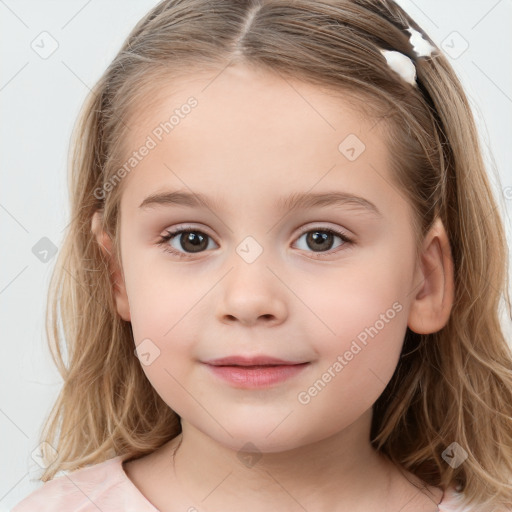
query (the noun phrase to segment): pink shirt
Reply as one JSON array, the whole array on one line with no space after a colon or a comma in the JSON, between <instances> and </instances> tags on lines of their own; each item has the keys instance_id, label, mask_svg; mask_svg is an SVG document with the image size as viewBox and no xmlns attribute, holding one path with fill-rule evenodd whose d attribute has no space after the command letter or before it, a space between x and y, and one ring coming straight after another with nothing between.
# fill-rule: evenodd
<instances>
[{"instance_id":1,"label":"pink shirt","mask_svg":"<svg viewBox=\"0 0 512 512\"><path fill-rule=\"evenodd\" d=\"M44 483L40 488L35 490L14 507L10 512L53 512L57 511L76 512L159 512L139 490L126 474L122 465L123 456L117 456L101 463L82 468ZM460 496L452 490L448 490L439 505L439 512L472 512L468 509L460 507L458 503Z\"/></svg>"}]
</instances>

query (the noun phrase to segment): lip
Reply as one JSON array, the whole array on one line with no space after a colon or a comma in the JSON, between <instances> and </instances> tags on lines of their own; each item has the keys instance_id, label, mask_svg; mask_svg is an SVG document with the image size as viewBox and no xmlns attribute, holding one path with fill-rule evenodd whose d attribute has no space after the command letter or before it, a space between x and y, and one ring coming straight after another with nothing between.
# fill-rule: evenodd
<instances>
[{"instance_id":1,"label":"lip","mask_svg":"<svg viewBox=\"0 0 512 512\"><path fill-rule=\"evenodd\" d=\"M211 360L204 362L207 364L217 366L245 366L268 365L294 365L303 363L303 361L292 361L280 359L274 357L263 355L248 356L238 355L235 355Z\"/></svg>"},{"instance_id":2,"label":"lip","mask_svg":"<svg viewBox=\"0 0 512 512\"><path fill-rule=\"evenodd\" d=\"M301 362L287 361L267 356L231 356L205 362L206 367L217 377L227 382L232 386L238 388L250 389L270 387L285 381L300 373L310 362Z\"/></svg>"}]
</instances>

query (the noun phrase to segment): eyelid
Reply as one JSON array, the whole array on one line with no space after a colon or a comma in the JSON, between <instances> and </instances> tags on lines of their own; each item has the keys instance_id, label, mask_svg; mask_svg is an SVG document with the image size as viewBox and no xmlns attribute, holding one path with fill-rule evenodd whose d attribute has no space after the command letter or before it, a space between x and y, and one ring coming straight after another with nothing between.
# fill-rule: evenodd
<instances>
[{"instance_id":1,"label":"eyelid","mask_svg":"<svg viewBox=\"0 0 512 512\"><path fill-rule=\"evenodd\" d=\"M311 221L301 227L299 232L299 236L315 228L319 229L337 231L350 238L354 239L355 235L344 227L323 225L324 224L330 224L326 221ZM213 236L207 227L200 224L190 223L192 224L182 223L174 226L165 228L162 232L166 234L170 232L175 233L182 230L185 231L190 230L203 232L215 240L215 236Z\"/></svg>"},{"instance_id":2,"label":"eyelid","mask_svg":"<svg viewBox=\"0 0 512 512\"><path fill-rule=\"evenodd\" d=\"M336 232L342 234L348 238L354 239L356 237L345 228L338 226L333 226L325 225L326 221L310 222L301 228L300 234L299 236L314 229L330 231Z\"/></svg>"}]
</instances>

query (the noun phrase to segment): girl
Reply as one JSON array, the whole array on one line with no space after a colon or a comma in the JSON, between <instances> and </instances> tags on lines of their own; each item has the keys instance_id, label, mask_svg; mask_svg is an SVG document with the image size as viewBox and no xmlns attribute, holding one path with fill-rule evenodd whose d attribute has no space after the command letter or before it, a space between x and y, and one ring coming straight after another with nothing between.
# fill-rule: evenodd
<instances>
[{"instance_id":1,"label":"girl","mask_svg":"<svg viewBox=\"0 0 512 512\"><path fill-rule=\"evenodd\" d=\"M164 0L140 21L91 94L77 129L72 170L72 220L56 269L49 319L52 352L64 378L63 388L43 433L44 485L15 507L14 512L50 510L153 511L325 511L503 511L512 507L512 355L498 318L501 297L512 314L508 292L506 237L483 163L476 130L466 96L449 62L421 29L393 0ZM60 318L67 349L67 363L60 349Z\"/></svg>"}]
</instances>

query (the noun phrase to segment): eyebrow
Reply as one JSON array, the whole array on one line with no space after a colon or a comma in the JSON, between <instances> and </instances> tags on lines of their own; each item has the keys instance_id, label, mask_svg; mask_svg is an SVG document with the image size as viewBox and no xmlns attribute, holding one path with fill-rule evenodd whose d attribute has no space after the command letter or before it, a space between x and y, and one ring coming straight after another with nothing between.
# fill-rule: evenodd
<instances>
[{"instance_id":1,"label":"eyebrow","mask_svg":"<svg viewBox=\"0 0 512 512\"><path fill-rule=\"evenodd\" d=\"M286 197L280 198L277 203L277 208L282 211L288 211L326 206L342 206L347 205L382 218L382 214L375 204L362 197L338 191L333 192L315 193L293 193ZM139 208L146 209L159 206L170 206L177 205L200 208L205 207L211 210L220 210L220 202L201 193L192 193L180 191L166 191L152 194L145 198L139 206Z\"/></svg>"}]
</instances>

